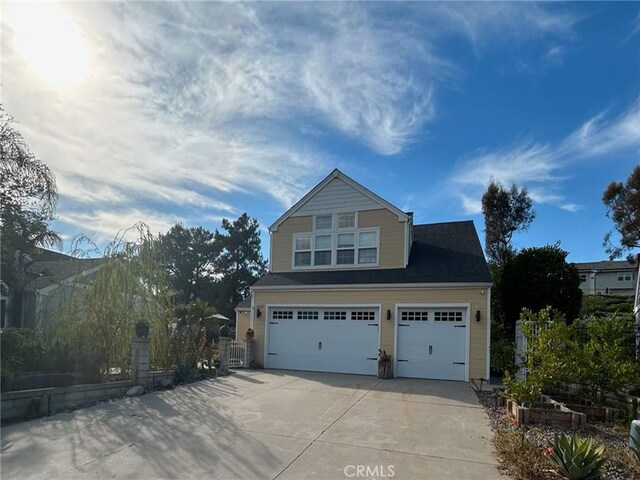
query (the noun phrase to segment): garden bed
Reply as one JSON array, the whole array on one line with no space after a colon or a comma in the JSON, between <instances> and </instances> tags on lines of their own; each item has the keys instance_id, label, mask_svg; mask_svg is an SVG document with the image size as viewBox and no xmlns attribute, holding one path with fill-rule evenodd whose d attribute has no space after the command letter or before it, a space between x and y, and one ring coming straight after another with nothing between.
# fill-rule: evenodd
<instances>
[{"instance_id":1,"label":"garden bed","mask_svg":"<svg viewBox=\"0 0 640 480\"><path fill-rule=\"evenodd\" d=\"M544 401L534 403L531 407L525 407L512 400L506 399L506 409L510 417L514 420L517 425L539 424L550 425L559 425L574 429L578 428L587 422L586 414L574 411L560 403Z\"/></svg>"},{"instance_id":2,"label":"garden bed","mask_svg":"<svg viewBox=\"0 0 640 480\"><path fill-rule=\"evenodd\" d=\"M501 406L497 392L478 392L480 403L484 406L494 432L493 440L501 471L512 478L520 480L553 480L562 478L556 473L554 464L546 457L547 451L556 434L570 435L575 432L581 437L593 437L597 442L605 445L605 454L608 459L603 468L601 480L640 480L640 463L633 458L626 444L628 432L623 424L614 422L607 423L585 424L574 430L567 426L542 424L528 425L519 425L510 416L505 406Z\"/></svg>"}]
</instances>

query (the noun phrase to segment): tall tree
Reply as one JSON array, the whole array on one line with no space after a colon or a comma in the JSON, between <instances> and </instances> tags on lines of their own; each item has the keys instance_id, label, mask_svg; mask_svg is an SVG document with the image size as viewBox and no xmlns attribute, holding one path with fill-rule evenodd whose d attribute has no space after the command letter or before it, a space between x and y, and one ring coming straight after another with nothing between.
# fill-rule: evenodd
<instances>
[{"instance_id":1,"label":"tall tree","mask_svg":"<svg viewBox=\"0 0 640 480\"><path fill-rule=\"evenodd\" d=\"M57 194L54 173L32 153L23 137L14 126L13 119L0 107L0 255L2 278L10 287L10 293L13 298L12 302L18 310L21 303L19 299L24 287L25 254L33 255L37 247L59 245L60 237L50 227L50 222L54 220L57 201ZM20 312L15 310L11 316L18 318Z\"/></svg>"},{"instance_id":2,"label":"tall tree","mask_svg":"<svg viewBox=\"0 0 640 480\"><path fill-rule=\"evenodd\" d=\"M555 244L548 246L524 249L507 262L503 269L500 288L507 329L511 334L523 308L539 311L548 306L561 311L569 323L578 318L581 306L582 294L578 269L575 265L566 261L568 253Z\"/></svg>"},{"instance_id":3,"label":"tall tree","mask_svg":"<svg viewBox=\"0 0 640 480\"><path fill-rule=\"evenodd\" d=\"M636 165L625 182L611 182L603 193L603 201L607 208L607 216L613 220L615 228L621 236L619 245L615 245L611 240L612 232L606 233L604 241L604 245L611 260L622 257L623 253L640 247L640 165ZM630 254L630 259L634 258Z\"/></svg>"},{"instance_id":4,"label":"tall tree","mask_svg":"<svg viewBox=\"0 0 640 480\"><path fill-rule=\"evenodd\" d=\"M232 222L227 219L223 219L222 224L223 232L215 231L215 240L219 254L216 263L217 268L221 278L217 285L217 298L215 304L220 312L232 319L235 306L249 293L249 287L261 276L266 272L267 262L261 255L261 242L259 234L259 224L257 220L249 217L245 212L238 219Z\"/></svg>"},{"instance_id":5,"label":"tall tree","mask_svg":"<svg viewBox=\"0 0 640 480\"><path fill-rule=\"evenodd\" d=\"M159 235L159 240L163 261L173 288L177 293L177 302L186 303L201 297L211 285L215 269L214 265L217 253L213 233L202 227L194 227L188 228L178 223L172 227L167 233Z\"/></svg>"},{"instance_id":6,"label":"tall tree","mask_svg":"<svg viewBox=\"0 0 640 480\"><path fill-rule=\"evenodd\" d=\"M534 220L535 214L532 208L532 201L528 194L526 188L518 189L514 183L510 189L504 188L501 184L492 180L482 198L482 209L485 221L485 250L490 264L494 266L503 266L515 253L512 243L513 234L518 231L526 231Z\"/></svg>"}]
</instances>

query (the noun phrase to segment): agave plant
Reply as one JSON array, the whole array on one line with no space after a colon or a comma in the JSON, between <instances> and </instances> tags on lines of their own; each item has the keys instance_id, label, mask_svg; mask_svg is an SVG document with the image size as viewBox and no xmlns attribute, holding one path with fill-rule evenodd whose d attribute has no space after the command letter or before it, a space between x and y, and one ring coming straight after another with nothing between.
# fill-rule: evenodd
<instances>
[{"instance_id":1,"label":"agave plant","mask_svg":"<svg viewBox=\"0 0 640 480\"><path fill-rule=\"evenodd\" d=\"M604 456L604 446L595 444L592 438L582 440L574 433L571 439L564 435L556 435L553 445L553 452L548 456L558 467L558 472L565 478L571 480L596 480L601 478L601 468L607 459Z\"/></svg>"}]
</instances>

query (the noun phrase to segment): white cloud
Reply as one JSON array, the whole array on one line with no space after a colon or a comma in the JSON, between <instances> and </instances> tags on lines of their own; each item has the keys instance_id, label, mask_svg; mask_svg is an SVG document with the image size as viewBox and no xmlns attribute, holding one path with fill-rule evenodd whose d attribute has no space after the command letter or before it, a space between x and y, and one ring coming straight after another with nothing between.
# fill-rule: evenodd
<instances>
[{"instance_id":1,"label":"white cloud","mask_svg":"<svg viewBox=\"0 0 640 480\"><path fill-rule=\"evenodd\" d=\"M19 127L34 152L56 172L62 200L59 213L68 224L93 229L101 235L124 226L135 218L164 226L169 219L163 212L183 209L183 218L236 214L235 195L267 199L284 207L290 206L321 174L330 170L332 160L315 143L330 131L366 145L377 153L388 155L402 151L435 116L437 89L460 72L437 52L438 41L453 33L465 35L477 47L489 38L553 36L569 36L575 19L547 8L504 4L424 4L411 6L409 15L387 15L390 4L273 3L152 2L124 3L60 3L61 11L74 20L88 51L86 79L79 87L58 90L34 76L16 50L14 25L3 24L3 98L5 106L20 122Z\"/></svg>"},{"instance_id":2,"label":"white cloud","mask_svg":"<svg viewBox=\"0 0 640 480\"><path fill-rule=\"evenodd\" d=\"M630 108L615 118L610 118L604 112L596 115L556 145L524 141L510 147L493 151L481 151L464 160L458 168L452 179L454 183L464 185L465 189L474 188L479 199L482 190L492 179L507 185L514 183L528 188L533 202L555 205L564 210L571 212L579 211L583 206L568 201L562 191L563 181L567 179L569 167L575 167L588 160L601 158L620 152L637 150L640 146L640 101L636 101ZM479 213L478 203L474 202L468 195L461 197L461 209L467 213Z\"/></svg>"}]
</instances>

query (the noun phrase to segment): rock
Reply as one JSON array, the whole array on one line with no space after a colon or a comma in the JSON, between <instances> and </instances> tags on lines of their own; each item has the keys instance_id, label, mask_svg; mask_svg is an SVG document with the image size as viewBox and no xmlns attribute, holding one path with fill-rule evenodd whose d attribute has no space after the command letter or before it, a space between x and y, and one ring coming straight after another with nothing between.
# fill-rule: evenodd
<instances>
[{"instance_id":1,"label":"rock","mask_svg":"<svg viewBox=\"0 0 640 480\"><path fill-rule=\"evenodd\" d=\"M144 387L138 385L131 388L126 392L126 396L129 397L139 396L143 394L144 394Z\"/></svg>"},{"instance_id":2,"label":"rock","mask_svg":"<svg viewBox=\"0 0 640 480\"><path fill-rule=\"evenodd\" d=\"M173 382L171 380L164 378L160 380L159 384L161 388L170 389L174 388Z\"/></svg>"}]
</instances>

